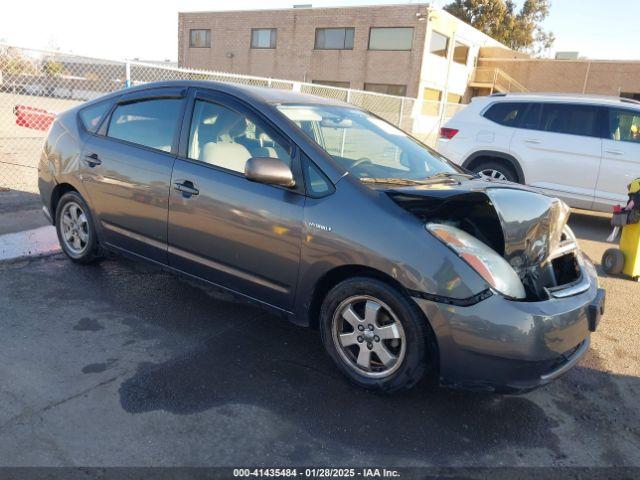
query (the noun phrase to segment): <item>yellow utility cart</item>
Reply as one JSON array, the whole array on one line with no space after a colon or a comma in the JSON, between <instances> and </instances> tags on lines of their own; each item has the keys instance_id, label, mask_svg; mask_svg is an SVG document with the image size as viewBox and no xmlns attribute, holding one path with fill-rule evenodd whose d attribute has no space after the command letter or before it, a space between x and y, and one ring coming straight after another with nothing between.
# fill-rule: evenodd
<instances>
[{"instance_id":1,"label":"yellow utility cart","mask_svg":"<svg viewBox=\"0 0 640 480\"><path fill-rule=\"evenodd\" d=\"M619 248L608 249L604 254L602 260L602 265L605 272L611 274L624 274L637 281L640 280L640 177L631 183L628 187L629 191L629 201L627 205L624 209L617 207L614 211L612 222L615 230L610 239L615 240L619 229L622 229L622 234L620 239Z\"/></svg>"}]
</instances>

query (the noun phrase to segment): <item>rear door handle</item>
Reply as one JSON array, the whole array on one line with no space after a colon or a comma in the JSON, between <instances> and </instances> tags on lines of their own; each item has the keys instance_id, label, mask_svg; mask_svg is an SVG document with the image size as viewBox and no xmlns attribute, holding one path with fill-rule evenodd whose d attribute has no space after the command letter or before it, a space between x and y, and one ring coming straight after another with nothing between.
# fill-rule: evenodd
<instances>
[{"instance_id":1,"label":"rear door handle","mask_svg":"<svg viewBox=\"0 0 640 480\"><path fill-rule=\"evenodd\" d=\"M605 152L612 155L620 156L624 154L625 153L620 150L606 150Z\"/></svg>"},{"instance_id":2,"label":"rear door handle","mask_svg":"<svg viewBox=\"0 0 640 480\"><path fill-rule=\"evenodd\" d=\"M540 140L536 139L524 139L525 143L534 144L541 144L542 142Z\"/></svg>"},{"instance_id":3,"label":"rear door handle","mask_svg":"<svg viewBox=\"0 0 640 480\"><path fill-rule=\"evenodd\" d=\"M180 180L175 182L174 183L174 189L183 193L186 198L192 195L199 195L199 190L195 186L192 181L186 180Z\"/></svg>"},{"instance_id":4,"label":"rear door handle","mask_svg":"<svg viewBox=\"0 0 640 480\"><path fill-rule=\"evenodd\" d=\"M90 167L93 167L97 165L101 165L103 163L102 162L99 158L99 157L96 153L92 153L83 157L83 161Z\"/></svg>"}]
</instances>

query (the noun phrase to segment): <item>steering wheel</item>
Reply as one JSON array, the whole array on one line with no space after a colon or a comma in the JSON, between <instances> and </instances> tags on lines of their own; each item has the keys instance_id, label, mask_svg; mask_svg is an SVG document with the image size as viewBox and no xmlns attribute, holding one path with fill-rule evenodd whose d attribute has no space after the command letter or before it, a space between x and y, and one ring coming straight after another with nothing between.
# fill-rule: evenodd
<instances>
[{"instance_id":1,"label":"steering wheel","mask_svg":"<svg viewBox=\"0 0 640 480\"><path fill-rule=\"evenodd\" d=\"M367 157L363 157L357 160L356 160L349 170L353 172L354 171L363 166L369 165L373 165L372 161L368 158Z\"/></svg>"}]
</instances>

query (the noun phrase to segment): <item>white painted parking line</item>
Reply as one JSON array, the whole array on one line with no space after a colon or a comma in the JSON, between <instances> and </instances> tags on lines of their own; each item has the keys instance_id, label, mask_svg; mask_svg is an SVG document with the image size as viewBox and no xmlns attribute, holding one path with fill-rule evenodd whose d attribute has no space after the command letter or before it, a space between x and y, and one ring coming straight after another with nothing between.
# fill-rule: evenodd
<instances>
[{"instance_id":1,"label":"white painted parking line","mask_svg":"<svg viewBox=\"0 0 640 480\"><path fill-rule=\"evenodd\" d=\"M60 247L54 226L45 226L39 228L10 234L0 235L0 261L25 257L44 255L60 251Z\"/></svg>"}]
</instances>

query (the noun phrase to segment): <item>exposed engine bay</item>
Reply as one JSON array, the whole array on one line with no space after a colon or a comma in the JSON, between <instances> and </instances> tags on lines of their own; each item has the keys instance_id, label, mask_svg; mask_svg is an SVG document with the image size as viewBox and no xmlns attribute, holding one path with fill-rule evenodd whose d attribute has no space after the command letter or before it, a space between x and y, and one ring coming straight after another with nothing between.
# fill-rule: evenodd
<instances>
[{"instance_id":1,"label":"exposed engine bay","mask_svg":"<svg viewBox=\"0 0 640 480\"><path fill-rule=\"evenodd\" d=\"M580 274L575 237L566 224L570 214L569 207L559 199L546 196L528 189L486 182L484 188L465 188L464 181L462 185L435 185L426 187L402 188L385 191L394 202L417 217L423 222L450 225L459 229L476 238L502 256L511 266L521 280L526 292L525 300L534 301L550 298L550 292L571 286L580 280Z\"/></svg>"}]
</instances>

